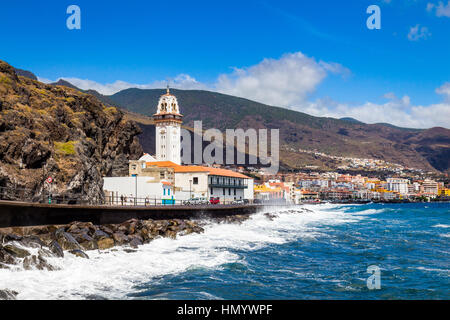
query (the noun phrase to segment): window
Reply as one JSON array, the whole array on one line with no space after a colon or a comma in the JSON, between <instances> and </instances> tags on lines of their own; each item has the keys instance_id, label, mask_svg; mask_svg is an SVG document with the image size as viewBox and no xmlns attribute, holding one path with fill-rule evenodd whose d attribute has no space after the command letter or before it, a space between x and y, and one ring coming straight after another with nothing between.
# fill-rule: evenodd
<instances>
[{"instance_id":1,"label":"window","mask_svg":"<svg viewBox=\"0 0 450 320\"><path fill-rule=\"evenodd\" d=\"M229 195L231 195L231 189L228 189L229 193L228 191Z\"/></svg>"},{"instance_id":2,"label":"window","mask_svg":"<svg viewBox=\"0 0 450 320\"><path fill-rule=\"evenodd\" d=\"M210 190L210 194L213 195L213 188L211 186Z\"/></svg>"},{"instance_id":3,"label":"window","mask_svg":"<svg viewBox=\"0 0 450 320\"><path fill-rule=\"evenodd\" d=\"M223 195L226 195L226 192L224 187L223 190Z\"/></svg>"},{"instance_id":4,"label":"window","mask_svg":"<svg viewBox=\"0 0 450 320\"><path fill-rule=\"evenodd\" d=\"M166 194L166 189L164 187L163 192L164 197Z\"/></svg>"},{"instance_id":5,"label":"window","mask_svg":"<svg viewBox=\"0 0 450 320\"><path fill-rule=\"evenodd\" d=\"M170 189L168 189L168 194L170 197Z\"/></svg>"},{"instance_id":6,"label":"window","mask_svg":"<svg viewBox=\"0 0 450 320\"><path fill-rule=\"evenodd\" d=\"M234 189L234 194L236 197L236 189Z\"/></svg>"},{"instance_id":7,"label":"window","mask_svg":"<svg viewBox=\"0 0 450 320\"><path fill-rule=\"evenodd\" d=\"M198 177L194 177L193 179L193 183L194 185L198 185Z\"/></svg>"}]
</instances>

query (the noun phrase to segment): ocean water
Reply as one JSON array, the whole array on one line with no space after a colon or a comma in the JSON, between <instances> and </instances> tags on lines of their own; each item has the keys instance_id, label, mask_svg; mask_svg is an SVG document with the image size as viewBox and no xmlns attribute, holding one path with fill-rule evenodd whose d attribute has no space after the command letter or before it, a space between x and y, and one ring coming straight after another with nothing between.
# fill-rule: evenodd
<instances>
[{"instance_id":1,"label":"ocean water","mask_svg":"<svg viewBox=\"0 0 450 320\"><path fill-rule=\"evenodd\" d=\"M266 211L278 215L271 221L262 212L241 224L219 224L207 223L204 234L194 234L175 239L160 239L139 248L137 252L127 253L121 248L104 252L89 252L90 260L78 258L67 253L64 259L50 259L52 264L62 269L58 271L25 271L18 267L14 270L0 270L0 289L8 288L19 292L18 299L450 299L450 204L428 204L308 205L301 207ZM377 266L380 270L380 290L368 290L366 282L370 275L367 271L368 266ZM306 213L301 208L311 210Z\"/></svg>"}]
</instances>

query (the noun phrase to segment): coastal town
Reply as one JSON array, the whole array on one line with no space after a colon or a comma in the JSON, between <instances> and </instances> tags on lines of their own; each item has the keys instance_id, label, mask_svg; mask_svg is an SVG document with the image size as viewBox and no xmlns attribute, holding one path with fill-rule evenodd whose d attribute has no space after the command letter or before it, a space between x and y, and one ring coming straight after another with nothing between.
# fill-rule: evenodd
<instances>
[{"instance_id":1,"label":"coastal town","mask_svg":"<svg viewBox=\"0 0 450 320\"><path fill-rule=\"evenodd\" d=\"M130 160L129 165L129 175L121 177L104 177L104 191L107 204L118 205L235 204L279 203L284 204L319 203L324 201L339 202L393 202L450 200L450 187L443 181L437 181L428 176L421 170L409 168L379 160L329 156L325 154L304 150L299 151L348 162L339 169L365 168L381 174L371 176L334 172L315 172L314 167L310 165L308 172L296 172L269 174L262 168L237 166L207 165L181 165L180 136L182 117L177 99L167 87L167 93L161 96L157 108L157 113L153 116L156 129L156 155L145 154L138 160Z\"/></svg>"}]
</instances>

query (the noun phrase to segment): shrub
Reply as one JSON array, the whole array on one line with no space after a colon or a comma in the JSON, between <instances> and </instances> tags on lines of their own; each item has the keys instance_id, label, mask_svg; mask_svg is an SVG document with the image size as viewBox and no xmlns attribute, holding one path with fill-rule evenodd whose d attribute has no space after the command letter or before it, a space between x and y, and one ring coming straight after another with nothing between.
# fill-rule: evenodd
<instances>
[{"instance_id":1,"label":"shrub","mask_svg":"<svg viewBox=\"0 0 450 320\"><path fill-rule=\"evenodd\" d=\"M55 147L55 151L59 154L66 155L75 155L76 151L75 150L75 144L78 142L74 141L69 141L67 142L56 142L54 143Z\"/></svg>"}]
</instances>

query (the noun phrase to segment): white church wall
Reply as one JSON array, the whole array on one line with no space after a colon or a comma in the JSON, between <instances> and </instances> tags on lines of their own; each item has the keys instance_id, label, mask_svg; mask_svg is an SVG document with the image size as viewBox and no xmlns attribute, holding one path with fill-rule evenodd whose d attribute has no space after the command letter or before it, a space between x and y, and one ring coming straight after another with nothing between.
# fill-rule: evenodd
<instances>
[{"instance_id":1,"label":"white church wall","mask_svg":"<svg viewBox=\"0 0 450 320\"><path fill-rule=\"evenodd\" d=\"M122 196L129 198L136 198L136 184L137 186L137 197L140 198L161 199L163 196L163 184L159 182L155 183L152 177L137 177L137 181L135 177L105 177L104 180L103 190L109 192L113 192L114 195L120 198Z\"/></svg>"}]
</instances>

